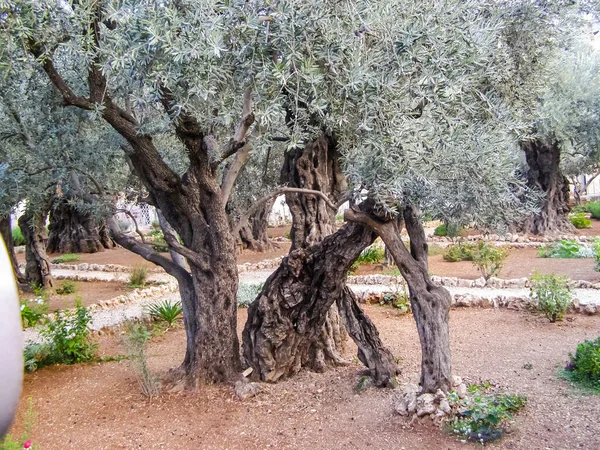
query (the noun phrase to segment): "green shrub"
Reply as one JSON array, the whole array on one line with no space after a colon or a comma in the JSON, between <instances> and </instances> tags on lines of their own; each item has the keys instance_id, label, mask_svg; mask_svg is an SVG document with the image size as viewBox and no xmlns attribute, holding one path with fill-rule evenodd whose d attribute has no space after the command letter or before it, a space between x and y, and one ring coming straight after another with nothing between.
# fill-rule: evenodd
<instances>
[{"instance_id":1,"label":"green shrub","mask_svg":"<svg viewBox=\"0 0 600 450\"><path fill-rule=\"evenodd\" d=\"M152 335L142 323L130 323L127 327L126 332L123 338L123 343L126 349L128 358L131 362L133 368L134 368L136 375L142 394L147 397L153 397L159 394L161 388L160 381L150 370L147 363L147 358L146 349L148 341L151 339Z\"/></svg>"},{"instance_id":2,"label":"green shrub","mask_svg":"<svg viewBox=\"0 0 600 450\"><path fill-rule=\"evenodd\" d=\"M64 254L53 260L52 259L52 263L57 264L61 264L78 261L80 260L80 255L67 253L69 254Z\"/></svg>"},{"instance_id":3,"label":"green shrub","mask_svg":"<svg viewBox=\"0 0 600 450\"><path fill-rule=\"evenodd\" d=\"M596 254L593 249L575 240L563 240L543 245L538 248L538 256L544 258L587 258L592 257Z\"/></svg>"},{"instance_id":4,"label":"green shrub","mask_svg":"<svg viewBox=\"0 0 600 450\"><path fill-rule=\"evenodd\" d=\"M164 300L161 302L155 303L147 306L146 309L149 315L153 318L162 320L166 322L170 328L176 320L183 312L181 301L172 302L168 300Z\"/></svg>"},{"instance_id":5,"label":"green shrub","mask_svg":"<svg viewBox=\"0 0 600 450\"><path fill-rule=\"evenodd\" d=\"M526 397L517 395L499 394L489 395L470 388L470 392L474 394L469 399L459 400L457 394L453 392L448 395L449 403L460 403L462 407L454 418L448 421L447 428L451 433L458 435L468 440L483 444L500 438L504 435L503 423L512 418L512 415L524 407L527 401Z\"/></svg>"},{"instance_id":6,"label":"green shrub","mask_svg":"<svg viewBox=\"0 0 600 450\"><path fill-rule=\"evenodd\" d=\"M385 306L391 306L399 309L403 313L409 313L412 311L411 307L410 298L406 290L406 286L403 286L403 291L389 292L384 293L380 302L380 305Z\"/></svg>"},{"instance_id":7,"label":"green shrub","mask_svg":"<svg viewBox=\"0 0 600 450\"><path fill-rule=\"evenodd\" d=\"M531 278L532 285L531 292L531 297L537 300L539 308L551 322L562 320L568 308L572 302L571 294L568 285L568 278L552 274L542 274L536 273Z\"/></svg>"},{"instance_id":8,"label":"green shrub","mask_svg":"<svg viewBox=\"0 0 600 450\"><path fill-rule=\"evenodd\" d=\"M147 266L143 265L137 265L133 266L129 279L128 286L131 288L140 288L146 286L147 270Z\"/></svg>"},{"instance_id":9,"label":"green shrub","mask_svg":"<svg viewBox=\"0 0 600 450\"><path fill-rule=\"evenodd\" d=\"M590 228L591 226L591 220L587 218L585 213L579 213L581 214L570 215L570 220L574 227L578 229Z\"/></svg>"},{"instance_id":10,"label":"green shrub","mask_svg":"<svg viewBox=\"0 0 600 450\"><path fill-rule=\"evenodd\" d=\"M587 206L583 204L579 204L581 205L576 205L572 208L571 213L574 214L585 214L589 212Z\"/></svg>"},{"instance_id":11,"label":"green shrub","mask_svg":"<svg viewBox=\"0 0 600 450\"><path fill-rule=\"evenodd\" d=\"M481 240L471 249L471 259L473 263L478 269L486 280L493 276L496 276L502 268L508 255L508 247L497 247L486 243L485 241Z\"/></svg>"},{"instance_id":12,"label":"green shrub","mask_svg":"<svg viewBox=\"0 0 600 450\"><path fill-rule=\"evenodd\" d=\"M455 237L459 235L462 230L462 228L455 225L453 225L441 224L434 229L434 235L437 236L442 236Z\"/></svg>"},{"instance_id":13,"label":"green shrub","mask_svg":"<svg viewBox=\"0 0 600 450\"><path fill-rule=\"evenodd\" d=\"M377 263L382 262L385 256L385 252L384 249L377 245L371 245L361 252L359 256L356 261L360 264L367 263Z\"/></svg>"},{"instance_id":14,"label":"green shrub","mask_svg":"<svg viewBox=\"0 0 600 450\"><path fill-rule=\"evenodd\" d=\"M59 295L66 295L75 293L77 289L75 282L69 280L65 280L61 288L56 288L56 293Z\"/></svg>"},{"instance_id":15,"label":"green shrub","mask_svg":"<svg viewBox=\"0 0 600 450\"><path fill-rule=\"evenodd\" d=\"M241 283L238 285L237 300L238 307L245 308L249 306L261 292L263 287L262 283L255 284Z\"/></svg>"},{"instance_id":16,"label":"green shrub","mask_svg":"<svg viewBox=\"0 0 600 450\"><path fill-rule=\"evenodd\" d=\"M20 228L18 227L12 229L12 233L13 245L16 246L21 246L26 244L25 239Z\"/></svg>"},{"instance_id":17,"label":"green shrub","mask_svg":"<svg viewBox=\"0 0 600 450\"><path fill-rule=\"evenodd\" d=\"M46 300L43 296L39 296L33 299L24 300L20 302L21 318L23 328L36 326L39 323L44 320L48 311L48 305Z\"/></svg>"},{"instance_id":18,"label":"green shrub","mask_svg":"<svg viewBox=\"0 0 600 450\"><path fill-rule=\"evenodd\" d=\"M600 393L600 336L598 338L578 344L575 355L569 354L570 360L565 370L571 374L569 378L584 385L585 387L589 387Z\"/></svg>"},{"instance_id":19,"label":"green shrub","mask_svg":"<svg viewBox=\"0 0 600 450\"><path fill-rule=\"evenodd\" d=\"M91 360L95 357L97 347L92 341L89 326L91 320L91 316L86 308L78 301L74 311L56 311L54 320L50 322L39 332L45 342L26 345L24 353L26 370L32 371L44 366L55 364L73 364Z\"/></svg>"},{"instance_id":20,"label":"green shrub","mask_svg":"<svg viewBox=\"0 0 600 450\"><path fill-rule=\"evenodd\" d=\"M448 247L443 255L443 259L449 262L472 261L472 252L475 246L474 244L463 243L459 243Z\"/></svg>"},{"instance_id":21,"label":"green shrub","mask_svg":"<svg viewBox=\"0 0 600 450\"><path fill-rule=\"evenodd\" d=\"M447 236L447 228L445 224L439 224L434 230L434 236Z\"/></svg>"},{"instance_id":22,"label":"green shrub","mask_svg":"<svg viewBox=\"0 0 600 450\"><path fill-rule=\"evenodd\" d=\"M590 202L585 205L586 210L590 213L592 218L597 220L600 219L600 201L596 201L594 202Z\"/></svg>"}]
</instances>

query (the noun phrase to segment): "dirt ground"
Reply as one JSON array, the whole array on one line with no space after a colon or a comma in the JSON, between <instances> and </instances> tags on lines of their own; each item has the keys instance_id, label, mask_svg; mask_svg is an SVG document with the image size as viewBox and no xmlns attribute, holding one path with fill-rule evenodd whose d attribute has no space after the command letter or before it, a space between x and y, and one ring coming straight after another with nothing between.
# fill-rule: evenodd
<instances>
[{"instance_id":1,"label":"dirt ground","mask_svg":"<svg viewBox=\"0 0 600 450\"><path fill-rule=\"evenodd\" d=\"M203 386L198 392L165 394L148 401L141 395L129 362L116 362L47 368L26 376L20 418L26 408L26 398L32 398L37 419L31 438L42 449L154 449L177 448L202 449L258 449L273 448L306 449L450 449L473 448L476 444L464 444L429 424L410 424L393 413L393 394L390 390L371 388L360 394L354 391L361 367L353 363L322 374L303 372L292 379L263 387L264 392L244 402L237 400L228 386ZM451 311L450 321L452 344L453 372L472 382L485 379L499 384L509 392L527 395L530 404L510 425L511 432L501 441L488 447L515 449L600 449L600 396L584 396L556 375L578 342L598 336L600 317L575 316L569 321L553 325L540 316L505 310L459 309ZM410 316L398 316L395 309L366 305L367 312L375 322L385 343L399 359L403 370L402 381L416 380L420 362L419 342L413 320ZM151 341L148 353L151 368L161 374L178 365L184 357L185 336L181 326ZM117 335L101 337L102 354L109 355L123 353ZM239 310L239 331L246 319L246 310ZM349 343L347 354L349 361L356 349ZM12 431L21 431L19 423ZM533 369L523 368L530 363Z\"/></svg>"}]
</instances>

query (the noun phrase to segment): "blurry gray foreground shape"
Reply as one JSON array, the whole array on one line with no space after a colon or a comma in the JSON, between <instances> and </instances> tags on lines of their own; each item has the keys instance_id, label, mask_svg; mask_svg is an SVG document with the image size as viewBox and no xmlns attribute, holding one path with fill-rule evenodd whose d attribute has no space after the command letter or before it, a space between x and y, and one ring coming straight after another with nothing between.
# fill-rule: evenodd
<instances>
[{"instance_id":1,"label":"blurry gray foreground shape","mask_svg":"<svg viewBox=\"0 0 600 450\"><path fill-rule=\"evenodd\" d=\"M23 341L21 325L19 300L11 266L3 239L0 236L0 439L6 434L14 418L22 388L23 374Z\"/></svg>"}]
</instances>

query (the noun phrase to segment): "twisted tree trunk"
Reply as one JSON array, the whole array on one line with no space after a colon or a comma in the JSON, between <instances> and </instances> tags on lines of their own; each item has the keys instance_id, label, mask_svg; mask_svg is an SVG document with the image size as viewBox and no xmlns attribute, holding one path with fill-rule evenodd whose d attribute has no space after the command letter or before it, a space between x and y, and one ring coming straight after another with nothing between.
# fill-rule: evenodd
<instances>
[{"instance_id":1,"label":"twisted tree trunk","mask_svg":"<svg viewBox=\"0 0 600 450\"><path fill-rule=\"evenodd\" d=\"M93 253L102 251L106 248L110 249L114 247L114 242L107 233L101 232L102 228L92 216L80 211L66 200L61 198L57 200L50 212L50 218L47 251L51 253Z\"/></svg>"},{"instance_id":2,"label":"twisted tree trunk","mask_svg":"<svg viewBox=\"0 0 600 450\"><path fill-rule=\"evenodd\" d=\"M263 252L272 250L273 246L268 237L268 219L272 209L275 199L273 198L265 203L256 213L249 217L248 223L241 228L239 234L241 243L243 247L257 252Z\"/></svg>"},{"instance_id":3,"label":"twisted tree trunk","mask_svg":"<svg viewBox=\"0 0 600 450\"><path fill-rule=\"evenodd\" d=\"M52 287L53 285L50 268L50 262L46 253L47 236L45 226L45 222L47 214L47 208L43 208L39 213L35 213L28 208L23 215L19 218L18 223L26 242L26 261L25 278L27 283L45 288Z\"/></svg>"},{"instance_id":4,"label":"twisted tree trunk","mask_svg":"<svg viewBox=\"0 0 600 450\"><path fill-rule=\"evenodd\" d=\"M26 282L25 278L21 272L19 268L14 249L14 244L12 234L11 217L9 213L8 215L0 217L0 233L3 237L4 241L11 264L12 270L16 280L20 284Z\"/></svg>"},{"instance_id":5,"label":"twisted tree trunk","mask_svg":"<svg viewBox=\"0 0 600 450\"><path fill-rule=\"evenodd\" d=\"M540 235L547 233L569 232L574 229L567 215L571 209L569 205L569 181L562 173L560 169L560 149L556 141L550 142L540 140L522 141L521 147L525 153L526 159L529 169L527 173L528 185L533 188L541 190L545 195L540 212L525 221L520 228L522 232Z\"/></svg>"},{"instance_id":6,"label":"twisted tree trunk","mask_svg":"<svg viewBox=\"0 0 600 450\"><path fill-rule=\"evenodd\" d=\"M408 286L411 304L419 335L422 352L420 383L424 392L434 393L439 389L447 393L451 386L451 362L449 328L448 324L451 299L450 293L444 288L432 282L428 272L427 253L428 248L423 227L414 209L409 206L404 209L398 220L385 219L377 216L372 207L365 205L363 211L350 209L344 213L347 220L365 225L376 232L382 239L389 250ZM402 241L400 235L403 219L410 238L410 252Z\"/></svg>"}]
</instances>

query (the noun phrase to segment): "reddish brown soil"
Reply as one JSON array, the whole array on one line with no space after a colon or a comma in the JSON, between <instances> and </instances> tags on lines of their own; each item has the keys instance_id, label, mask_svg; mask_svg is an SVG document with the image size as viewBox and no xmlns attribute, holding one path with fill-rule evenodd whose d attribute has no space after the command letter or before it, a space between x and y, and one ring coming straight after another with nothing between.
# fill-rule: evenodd
<instances>
[{"instance_id":1,"label":"reddish brown soil","mask_svg":"<svg viewBox=\"0 0 600 450\"><path fill-rule=\"evenodd\" d=\"M431 425L417 423L412 426L393 412L391 390L371 388L360 394L355 392L360 366L353 364L321 374L303 372L294 378L275 385L265 385L263 394L242 402L233 397L231 387L204 386L196 393L166 393L153 400L146 400L140 393L129 362L122 362L46 368L25 377L23 399L32 398L37 419L31 438L41 449L158 449L175 448L198 449L253 449L276 448L303 449L445 449L474 448L472 444L463 444ZM491 448L532 449L600 449L600 396L583 396L555 375L578 342L598 335L600 317L573 317L571 322L551 324L539 316L503 310L460 309L451 311L453 370L471 382L488 379L503 386L507 391L527 395L530 403L510 426L512 432ZM400 359L403 370L402 381L413 380L419 371L420 351L413 319L388 308L367 306L366 310L375 322L385 342ZM161 374L178 365L184 356L185 335L179 327L151 341L148 352L150 367ZM101 348L105 355L122 353L117 336L103 336ZM240 330L246 318L245 310L239 313ZM348 358L355 353L356 348L349 344ZM19 417L23 415L26 405L24 400ZM20 421L13 431L21 432ZM531 364L533 369L525 369L524 364Z\"/></svg>"},{"instance_id":2,"label":"reddish brown soil","mask_svg":"<svg viewBox=\"0 0 600 450\"><path fill-rule=\"evenodd\" d=\"M49 294L49 311L53 311L57 309L61 309L74 307L77 299L79 298L84 306L88 306L103 300L108 300L131 291L123 282L103 281L74 281L76 288L75 294L62 295L56 294L56 289L62 287L65 280L54 280L54 288L47 290ZM34 298L35 294L28 292L20 292L20 299Z\"/></svg>"}]
</instances>

